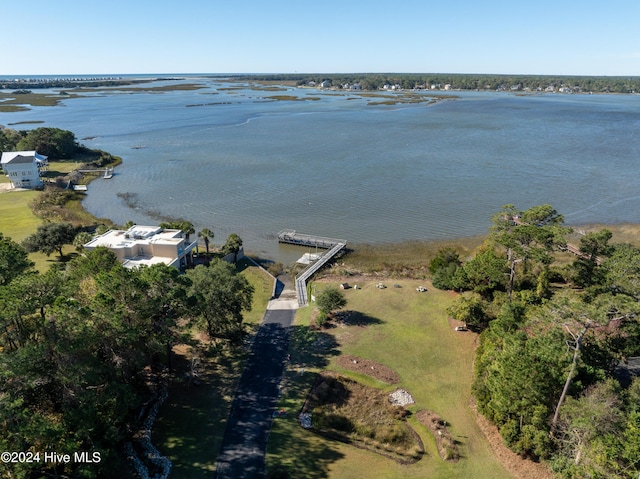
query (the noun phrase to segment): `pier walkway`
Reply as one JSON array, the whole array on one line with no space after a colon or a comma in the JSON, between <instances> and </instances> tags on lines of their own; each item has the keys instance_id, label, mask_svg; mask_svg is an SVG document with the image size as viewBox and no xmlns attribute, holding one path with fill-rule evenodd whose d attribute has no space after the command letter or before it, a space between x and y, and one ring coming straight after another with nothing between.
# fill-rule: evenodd
<instances>
[{"instance_id":1,"label":"pier walkway","mask_svg":"<svg viewBox=\"0 0 640 479\"><path fill-rule=\"evenodd\" d=\"M89 169L81 169L77 170L79 173L89 175L101 175L105 179L109 179L113 177L113 173L114 167L105 167L107 168Z\"/></svg>"},{"instance_id":2,"label":"pier walkway","mask_svg":"<svg viewBox=\"0 0 640 479\"><path fill-rule=\"evenodd\" d=\"M346 247L346 240L329 238L298 233L294 230L282 230L278 235L278 241L282 243L328 249L321 258L312 263L296 276L295 280L295 284L298 301L299 306L306 306L309 301L306 285L308 279L343 249Z\"/></svg>"}]
</instances>

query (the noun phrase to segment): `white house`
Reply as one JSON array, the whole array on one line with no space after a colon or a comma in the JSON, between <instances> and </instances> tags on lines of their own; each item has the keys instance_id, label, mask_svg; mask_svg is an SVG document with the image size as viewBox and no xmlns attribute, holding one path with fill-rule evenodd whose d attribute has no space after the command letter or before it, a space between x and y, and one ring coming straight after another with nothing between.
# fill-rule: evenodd
<instances>
[{"instance_id":1,"label":"white house","mask_svg":"<svg viewBox=\"0 0 640 479\"><path fill-rule=\"evenodd\" d=\"M111 230L84 245L85 249L90 251L100 246L108 248L115 253L118 259L126 268L133 268L145 265L150 266L157 263L164 263L179 269L192 262L192 252L197 244L197 239L187 244L185 235L181 230L173 229L166 229L156 226L147 226L135 225L127 230Z\"/></svg>"},{"instance_id":2,"label":"white house","mask_svg":"<svg viewBox=\"0 0 640 479\"><path fill-rule=\"evenodd\" d=\"M42 185L43 183L40 177L41 169L47 165L47 157L39 154L35 151L20 151L16 152L2 152L1 165L5 175L9 177L14 188L34 188Z\"/></svg>"}]
</instances>

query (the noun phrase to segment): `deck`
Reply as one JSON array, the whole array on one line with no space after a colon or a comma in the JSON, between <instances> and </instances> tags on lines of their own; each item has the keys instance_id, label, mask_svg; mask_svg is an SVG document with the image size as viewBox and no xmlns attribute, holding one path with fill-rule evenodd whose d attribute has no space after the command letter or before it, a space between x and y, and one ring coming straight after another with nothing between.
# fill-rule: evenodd
<instances>
[{"instance_id":1,"label":"deck","mask_svg":"<svg viewBox=\"0 0 640 479\"><path fill-rule=\"evenodd\" d=\"M278 233L278 241L281 243L315 247L325 249L331 249L337 244L341 243L346 244L346 240L331 238L299 233L294 230L283 230Z\"/></svg>"}]
</instances>

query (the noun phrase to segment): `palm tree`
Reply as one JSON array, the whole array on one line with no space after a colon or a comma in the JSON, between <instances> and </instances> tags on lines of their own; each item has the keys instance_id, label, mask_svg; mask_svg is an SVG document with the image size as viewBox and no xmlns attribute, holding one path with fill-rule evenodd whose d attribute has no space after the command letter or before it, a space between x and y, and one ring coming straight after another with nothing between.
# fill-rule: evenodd
<instances>
[{"instance_id":1,"label":"palm tree","mask_svg":"<svg viewBox=\"0 0 640 479\"><path fill-rule=\"evenodd\" d=\"M188 221L184 221L180 223L180 228L185 234L186 238L186 242L189 243L190 235L195 233L195 229L193 224Z\"/></svg>"},{"instance_id":2,"label":"palm tree","mask_svg":"<svg viewBox=\"0 0 640 479\"><path fill-rule=\"evenodd\" d=\"M236 263L238 254L242 248L243 244L242 240L236 233L231 233L228 238L223 248L223 253L226 255L232 253L234 254L234 263Z\"/></svg>"},{"instance_id":3,"label":"palm tree","mask_svg":"<svg viewBox=\"0 0 640 479\"><path fill-rule=\"evenodd\" d=\"M200 238L204 240L205 245L207 254L209 254L209 245L210 239L214 238L214 232L211 230L207 228L203 228L198 234L199 239Z\"/></svg>"}]
</instances>

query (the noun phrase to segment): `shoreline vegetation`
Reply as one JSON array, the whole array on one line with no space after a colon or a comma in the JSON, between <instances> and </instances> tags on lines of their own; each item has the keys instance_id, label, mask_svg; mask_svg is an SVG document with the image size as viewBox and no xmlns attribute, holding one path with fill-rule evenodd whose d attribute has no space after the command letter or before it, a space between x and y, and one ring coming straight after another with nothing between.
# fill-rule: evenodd
<instances>
[{"instance_id":1,"label":"shoreline vegetation","mask_svg":"<svg viewBox=\"0 0 640 479\"><path fill-rule=\"evenodd\" d=\"M583 94L601 93L640 94L640 77L563 76L519 75L440 74L363 73L359 74L283 74L261 75L215 75L209 74L146 78L83 77L70 79L37 77L31 78L0 79L0 112L12 112L25 111L35 106L56 106L63 100L82 97L86 94L107 93L116 91L131 93L158 93L181 90L196 90L208 87L203 83L177 83L184 80L199 78L227 83L247 82L247 86L231 86L219 88L226 91L249 89L256 91L275 92L287 91L292 88L312 88L324 92L358 94L365 98L381 91L392 96L369 104L373 105L428 102L444 99L435 93L439 91L501 91L524 95L544 93ZM294 95L265 96L265 100L282 101L320 100L320 98L301 98ZM56 89L58 93L34 93L33 90ZM150 85L159 81L175 83L159 86ZM433 96L424 98L425 92L431 92Z\"/></svg>"}]
</instances>

